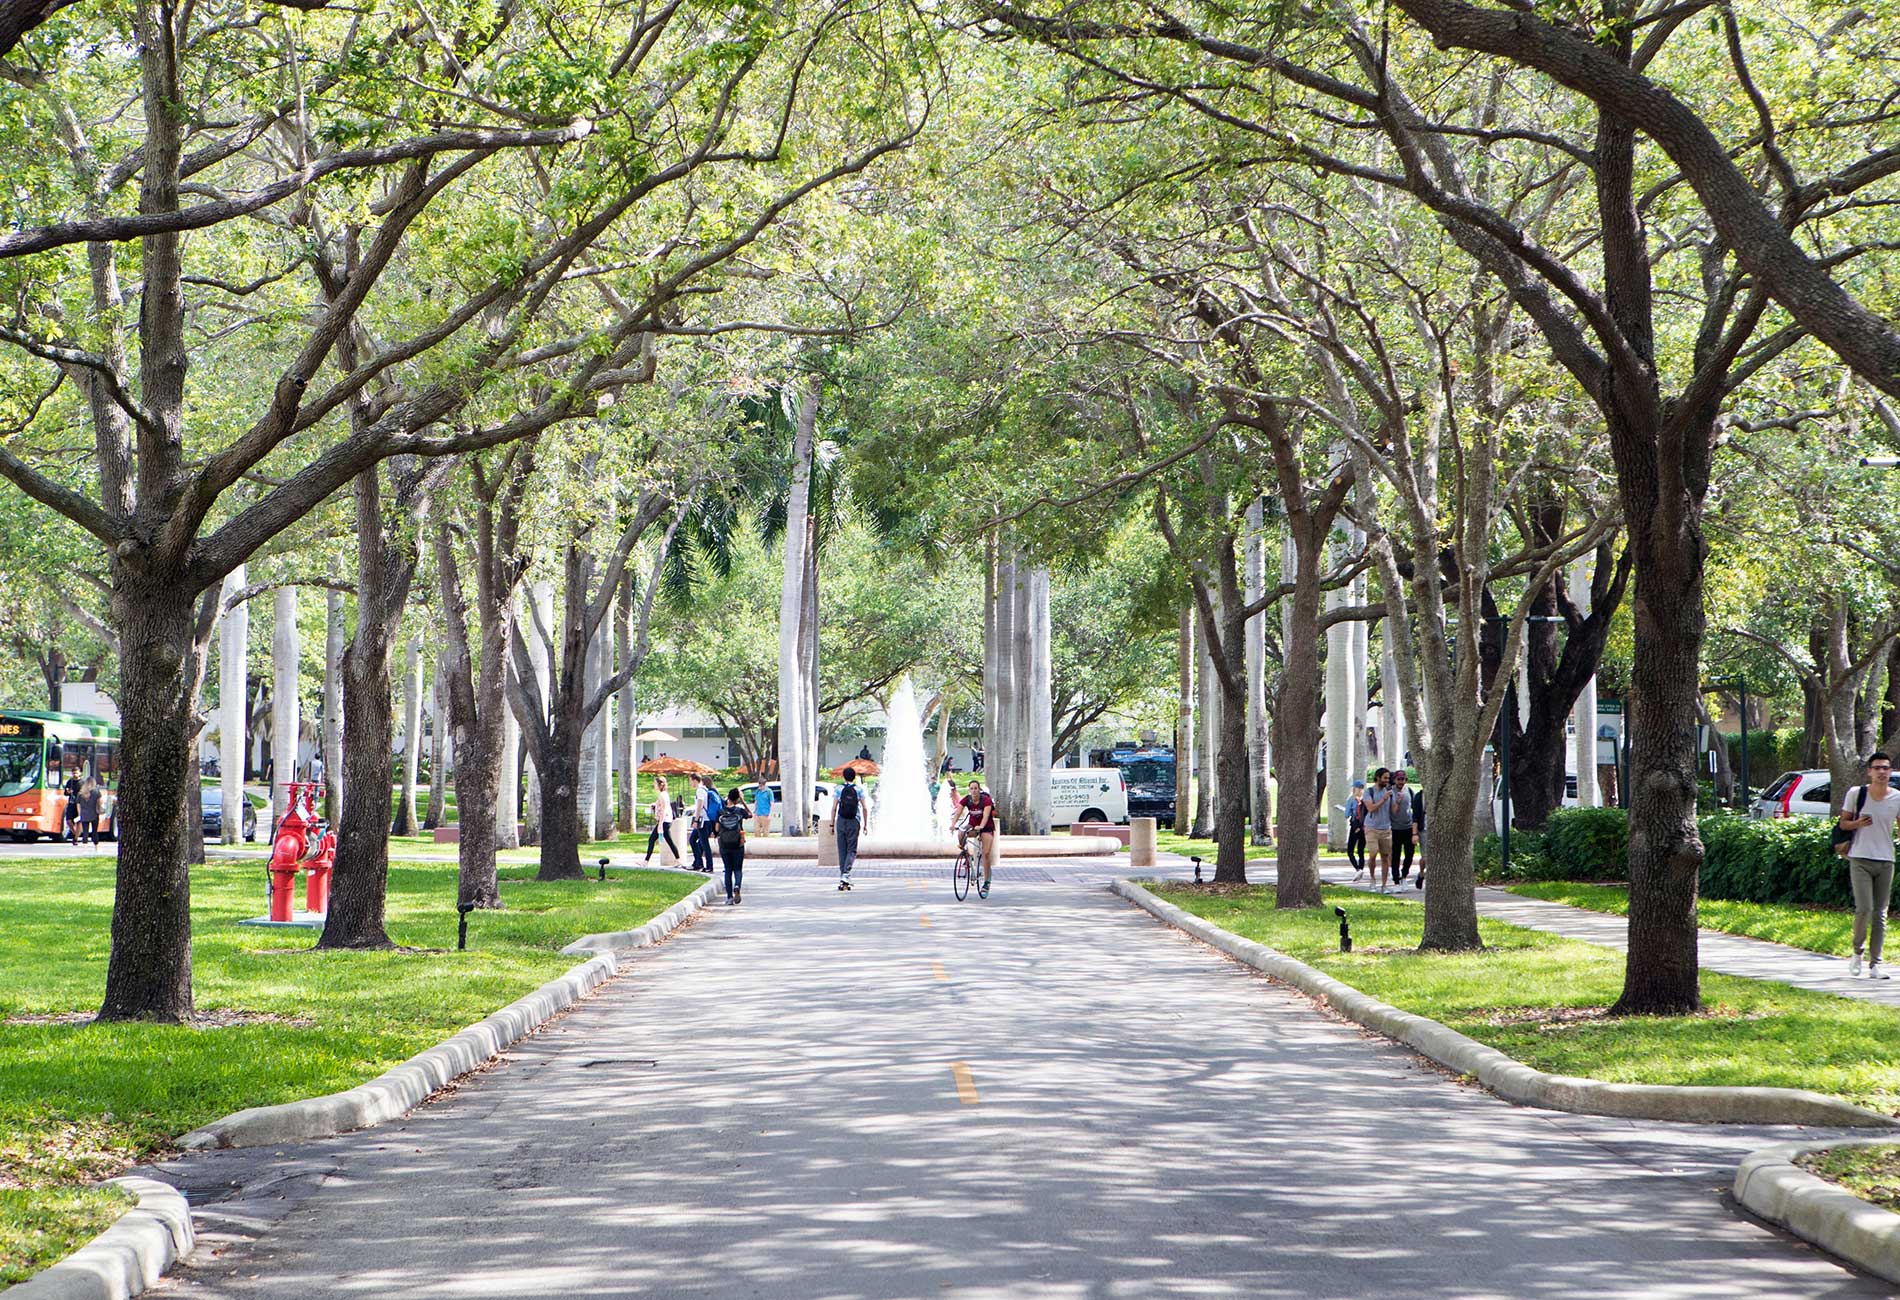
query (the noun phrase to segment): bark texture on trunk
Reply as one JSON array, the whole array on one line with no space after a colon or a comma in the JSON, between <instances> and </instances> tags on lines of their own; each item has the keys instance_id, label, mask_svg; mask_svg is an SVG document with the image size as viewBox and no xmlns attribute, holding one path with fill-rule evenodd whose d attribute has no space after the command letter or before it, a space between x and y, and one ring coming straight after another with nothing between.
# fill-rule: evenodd
<instances>
[{"instance_id":1,"label":"bark texture on trunk","mask_svg":"<svg viewBox=\"0 0 1900 1300\"><path fill-rule=\"evenodd\" d=\"M191 596L174 574L144 575L115 560L111 609L126 651L121 663L121 772L119 806L122 823L130 831L119 844L108 972L100 1016L104 1020L148 1019L175 1023L193 1013L189 870L186 856L184 798L196 775L189 768L188 674L191 643Z\"/></svg>"}]
</instances>

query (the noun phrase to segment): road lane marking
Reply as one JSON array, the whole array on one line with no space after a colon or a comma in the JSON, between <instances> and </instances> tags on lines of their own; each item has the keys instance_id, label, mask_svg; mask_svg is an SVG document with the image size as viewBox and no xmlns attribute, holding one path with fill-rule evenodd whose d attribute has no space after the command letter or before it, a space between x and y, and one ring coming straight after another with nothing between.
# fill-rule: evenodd
<instances>
[{"instance_id":1,"label":"road lane marking","mask_svg":"<svg viewBox=\"0 0 1900 1300\"><path fill-rule=\"evenodd\" d=\"M950 1064L960 1103L967 1105L976 1105L979 1099L969 1066L964 1062L959 1061Z\"/></svg>"},{"instance_id":2,"label":"road lane marking","mask_svg":"<svg viewBox=\"0 0 1900 1300\"><path fill-rule=\"evenodd\" d=\"M925 928L931 928L932 923L928 913L919 913L920 924Z\"/></svg>"},{"instance_id":3,"label":"road lane marking","mask_svg":"<svg viewBox=\"0 0 1900 1300\"><path fill-rule=\"evenodd\" d=\"M932 961L933 976L938 981L947 981L947 974L943 964L939 961Z\"/></svg>"}]
</instances>

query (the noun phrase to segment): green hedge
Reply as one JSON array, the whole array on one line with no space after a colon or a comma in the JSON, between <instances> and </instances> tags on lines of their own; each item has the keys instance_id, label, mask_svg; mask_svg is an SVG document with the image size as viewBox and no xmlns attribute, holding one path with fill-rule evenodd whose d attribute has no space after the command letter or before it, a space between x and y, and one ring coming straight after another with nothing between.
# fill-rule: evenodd
<instances>
[{"instance_id":1,"label":"green hedge","mask_svg":"<svg viewBox=\"0 0 1900 1300\"><path fill-rule=\"evenodd\" d=\"M1700 877L1701 896L1764 903L1853 906L1844 862L1832 853L1829 821L1810 817L1760 820L1725 814L1699 817L1699 830L1706 851ZM1479 879L1491 882L1518 880L1627 881L1627 812L1613 808L1564 808L1553 813L1541 834L1513 831L1511 871L1502 871L1498 836L1484 836L1473 852Z\"/></svg>"}]
</instances>

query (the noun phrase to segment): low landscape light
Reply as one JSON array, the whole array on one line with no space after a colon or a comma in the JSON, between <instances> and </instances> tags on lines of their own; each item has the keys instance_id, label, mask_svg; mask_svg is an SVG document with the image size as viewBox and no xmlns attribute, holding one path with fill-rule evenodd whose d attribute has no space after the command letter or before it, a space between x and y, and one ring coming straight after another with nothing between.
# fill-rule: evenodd
<instances>
[{"instance_id":1,"label":"low landscape light","mask_svg":"<svg viewBox=\"0 0 1900 1300\"><path fill-rule=\"evenodd\" d=\"M608 865L609 859L603 857L598 860L599 872L598 878L600 882L604 882L606 878L606 870Z\"/></svg>"},{"instance_id":2,"label":"low landscape light","mask_svg":"<svg viewBox=\"0 0 1900 1300\"><path fill-rule=\"evenodd\" d=\"M1352 941L1349 928L1348 914L1344 908L1336 905L1333 909L1340 922L1340 952L1347 953L1352 952Z\"/></svg>"},{"instance_id":3,"label":"low landscape light","mask_svg":"<svg viewBox=\"0 0 1900 1300\"><path fill-rule=\"evenodd\" d=\"M459 917L457 950L465 951L468 929L468 914L473 911L475 906L473 902L461 901L457 906Z\"/></svg>"},{"instance_id":4,"label":"low landscape light","mask_svg":"<svg viewBox=\"0 0 1900 1300\"><path fill-rule=\"evenodd\" d=\"M1202 859L1198 855L1191 858L1194 868L1194 882L1198 884L1203 883L1202 874Z\"/></svg>"}]
</instances>

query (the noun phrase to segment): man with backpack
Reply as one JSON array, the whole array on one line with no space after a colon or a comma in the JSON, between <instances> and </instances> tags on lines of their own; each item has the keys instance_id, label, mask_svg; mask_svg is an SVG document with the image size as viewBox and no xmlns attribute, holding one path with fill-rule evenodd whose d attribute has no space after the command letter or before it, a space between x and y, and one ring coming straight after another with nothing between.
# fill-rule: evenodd
<instances>
[{"instance_id":1,"label":"man with backpack","mask_svg":"<svg viewBox=\"0 0 1900 1300\"><path fill-rule=\"evenodd\" d=\"M857 775L854 768L846 767L842 773L844 784L838 793L832 821L836 838L840 869L839 892L851 890L850 874L856 858L859 836L867 814L866 802L863 790L856 782Z\"/></svg>"},{"instance_id":2,"label":"man with backpack","mask_svg":"<svg viewBox=\"0 0 1900 1300\"><path fill-rule=\"evenodd\" d=\"M724 868L725 892L729 906L740 904L746 825L746 809L741 792L736 788L730 791L714 821L713 826Z\"/></svg>"},{"instance_id":3,"label":"man with backpack","mask_svg":"<svg viewBox=\"0 0 1900 1300\"><path fill-rule=\"evenodd\" d=\"M1864 944L1869 949L1870 961L1866 968L1869 979L1889 979L1881 961L1894 872L1894 835L1896 815L1900 813L1900 791L1891 788L1892 762L1888 754L1876 751L1867 761L1868 783L1847 791L1838 820L1839 832L1853 832L1850 840L1836 835L1837 849L1847 860L1855 908L1855 917L1850 975L1861 975Z\"/></svg>"},{"instance_id":4,"label":"man with backpack","mask_svg":"<svg viewBox=\"0 0 1900 1300\"><path fill-rule=\"evenodd\" d=\"M724 801L716 790L711 776L698 777L701 788L696 799L697 822L690 837L693 849L693 868L710 875L713 871L713 858L711 844L714 824L723 810Z\"/></svg>"}]
</instances>

